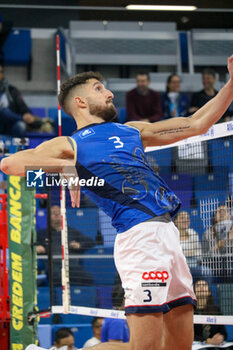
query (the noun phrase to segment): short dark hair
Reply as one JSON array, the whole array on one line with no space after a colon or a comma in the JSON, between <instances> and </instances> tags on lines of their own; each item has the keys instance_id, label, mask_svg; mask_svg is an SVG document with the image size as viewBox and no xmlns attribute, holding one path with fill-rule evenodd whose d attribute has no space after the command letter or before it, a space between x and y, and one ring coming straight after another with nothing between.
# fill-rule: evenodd
<instances>
[{"instance_id":1,"label":"short dark hair","mask_svg":"<svg viewBox=\"0 0 233 350\"><path fill-rule=\"evenodd\" d=\"M71 336L75 337L74 336L73 332L68 328L64 327L56 331L55 336L55 341L58 345L59 344L61 339L66 338L70 336Z\"/></svg>"},{"instance_id":2,"label":"short dark hair","mask_svg":"<svg viewBox=\"0 0 233 350\"><path fill-rule=\"evenodd\" d=\"M71 90L77 86L79 86L85 84L88 80L93 79L95 79L101 82L103 82L104 79L102 75L98 72L89 71L87 72L80 73L70 78L62 84L58 98L60 104L65 113L70 114L69 110L66 105L66 100Z\"/></svg>"},{"instance_id":3,"label":"short dark hair","mask_svg":"<svg viewBox=\"0 0 233 350\"><path fill-rule=\"evenodd\" d=\"M166 91L168 94L169 90L168 85L171 81L173 77L178 77L180 80L180 76L178 74L174 73L170 74L167 78L166 87Z\"/></svg>"},{"instance_id":4,"label":"short dark hair","mask_svg":"<svg viewBox=\"0 0 233 350\"><path fill-rule=\"evenodd\" d=\"M141 71L137 73L136 76L137 77L139 75L146 75L148 80L150 81L150 77L149 73L144 71Z\"/></svg>"},{"instance_id":5,"label":"short dark hair","mask_svg":"<svg viewBox=\"0 0 233 350\"><path fill-rule=\"evenodd\" d=\"M92 327L94 328L95 327L98 320L103 318L101 317L94 317L92 321Z\"/></svg>"},{"instance_id":6,"label":"short dark hair","mask_svg":"<svg viewBox=\"0 0 233 350\"><path fill-rule=\"evenodd\" d=\"M212 68L205 68L204 70L203 68L202 75L204 75L205 74L213 76L215 78L216 77L216 73L214 69Z\"/></svg>"}]
</instances>

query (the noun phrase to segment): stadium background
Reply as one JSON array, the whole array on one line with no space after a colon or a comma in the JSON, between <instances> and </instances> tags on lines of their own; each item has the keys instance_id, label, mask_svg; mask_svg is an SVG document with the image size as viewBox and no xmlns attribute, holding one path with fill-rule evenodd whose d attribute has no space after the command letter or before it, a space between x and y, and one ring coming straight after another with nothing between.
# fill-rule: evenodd
<instances>
[{"instance_id":1,"label":"stadium background","mask_svg":"<svg viewBox=\"0 0 233 350\"><path fill-rule=\"evenodd\" d=\"M232 52L233 37L229 39L233 32L232 19L233 8L229 8L229 2L207 1L182 1L178 5L196 5L198 10L191 12L143 11L128 11L124 8L130 1L114 1L110 4L106 1L97 2L91 1L9 1L5 4L0 4L0 12L4 19L13 21L13 28L11 36L5 46L5 74L8 80L22 91L25 100L34 113L42 117L49 116L55 120L55 134L49 135L32 133L27 135L29 139L29 147L34 147L43 141L55 135L57 130L56 66L55 43L55 35L59 29L61 45L62 75L63 80L68 74L91 69L99 70L104 74L107 86L114 92L119 121L125 122L125 92L135 86L134 78L137 72L143 70L151 72L152 87L161 92L165 92L165 83L168 73L178 71L182 77L182 90L190 95L201 88L201 70L207 66L213 67L218 74L216 87L220 88L227 79L226 60ZM208 153L208 164L202 161L202 156L190 165L190 158L187 163L177 164L173 172L175 151L171 148L150 155L159 166L161 173L176 191L180 192L184 191L183 200L191 216L191 227L197 231L201 240L206 227L200 212L199 200L202 196L203 189L209 189L209 193L218 192L219 196L230 198L232 187L231 180L232 138L210 142L201 150ZM82 206L79 210L72 210L67 199L67 216L69 224L94 240L101 233L103 241L94 247L78 257L85 268L94 278L93 286L71 286L72 302L77 305L112 308L112 292L115 276L115 269L112 258L113 243L115 232L111 229L109 220L89 202L83 199ZM158 36L158 42L165 51L159 53L167 57L166 46L170 46L169 59L159 61L158 52L154 51L154 62L146 64L135 56L140 54L140 43L135 35L131 42L132 56L136 57L135 64L130 60L120 65L104 62L107 51L100 55L102 47L97 42L92 52L88 50L88 41L97 39L91 37L94 30L101 30L104 39L105 31L123 31L147 36L147 32L162 31L171 34L168 45ZM55 330L64 324L74 328L78 346L91 335L90 316L63 315L59 321L54 321L53 317L41 319L39 326L40 341L47 339L45 346L50 346ZM233 307L229 301L232 290L232 282L228 276L214 276L211 283L216 303L222 307L221 312L232 315ZM47 309L50 304L49 288L46 273L48 268L45 263L45 259L41 258L38 262L39 273L37 293L39 309ZM46 227L47 211L42 200L36 200L36 224L38 230ZM83 31L93 31L83 42L83 54L89 54L92 58L89 63L80 62L81 48L77 45L78 32ZM70 135L76 126L70 117L63 115L63 135ZM10 137L0 136L0 138L11 152L18 150L18 146L13 146ZM61 304L61 288L55 286L52 301ZM128 50L121 38L116 38L116 44L122 51L122 57ZM59 192L53 191L51 201L52 205L58 203ZM202 30L201 35L208 33L204 50L198 30ZM204 171L192 177L191 170L198 167ZM228 326L228 340L233 340L232 327ZM168 1L165 5L177 5L177 1ZM101 56L99 64L95 64L96 60L95 54ZM179 179L185 188L178 188ZM222 301L227 292L227 302ZM144 5L153 3L145 0ZM96 277L97 270L102 272ZM221 40L217 40L220 33ZM179 165L183 170L179 171ZM2 181L4 176L0 174Z\"/></svg>"}]
</instances>

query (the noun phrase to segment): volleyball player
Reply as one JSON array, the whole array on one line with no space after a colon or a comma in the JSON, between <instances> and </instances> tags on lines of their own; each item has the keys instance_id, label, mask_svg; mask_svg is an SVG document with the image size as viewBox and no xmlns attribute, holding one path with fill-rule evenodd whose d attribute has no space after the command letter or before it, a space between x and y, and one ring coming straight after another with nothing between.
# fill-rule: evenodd
<instances>
[{"instance_id":1,"label":"volleyball player","mask_svg":"<svg viewBox=\"0 0 233 350\"><path fill-rule=\"evenodd\" d=\"M99 207L112 217L112 223L118 232L114 253L115 261L125 292L125 309L130 330L130 340L129 344L109 343L96 345L94 349L166 350L190 350L193 339L193 307L195 303L195 297L192 286L192 279L179 243L179 233L171 220L180 208L180 200L153 171L147 161L143 149L148 146L166 145L196 135L205 133L225 113L233 98L233 55L228 60L229 80L216 96L189 118L175 118L155 123L137 122L130 122L123 125L111 122L117 113L112 101L114 95L102 85L102 78L99 74L91 72L79 74L71 78L62 85L59 100L64 111L73 116L78 126L77 132L71 137L59 137L41 144L37 148L19 152L2 161L0 169L7 174L25 176L25 166L46 168L51 166L60 169L67 165L75 165L80 179L87 179L94 176L105 180L104 186L90 187L83 189ZM71 193L73 206L79 205L79 191Z\"/></svg>"}]
</instances>

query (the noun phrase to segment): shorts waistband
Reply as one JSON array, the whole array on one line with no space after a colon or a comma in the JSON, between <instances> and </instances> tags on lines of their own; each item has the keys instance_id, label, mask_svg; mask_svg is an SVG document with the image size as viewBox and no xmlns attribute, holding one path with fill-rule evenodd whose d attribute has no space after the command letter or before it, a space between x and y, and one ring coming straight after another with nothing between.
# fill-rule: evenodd
<instances>
[{"instance_id":1,"label":"shorts waistband","mask_svg":"<svg viewBox=\"0 0 233 350\"><path fill-rule=\"evenodd\" d=\"M172 221L171 216L168 212L165 213L161 215L157 216L156 216L152 218L145 221L146 222L159 222L168 223Z\"/></svg>"}]
</instances>

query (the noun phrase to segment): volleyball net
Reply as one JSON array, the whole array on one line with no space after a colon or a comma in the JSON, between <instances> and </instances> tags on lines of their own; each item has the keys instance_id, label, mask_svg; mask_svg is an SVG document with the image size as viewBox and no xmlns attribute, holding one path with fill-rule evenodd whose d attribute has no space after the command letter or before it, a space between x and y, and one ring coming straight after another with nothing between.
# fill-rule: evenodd
<instances>
[{"instance_id":1,"label":"volleyball net","mask_svg":"<svg viewBox=\"0 0 233 350\"><path fill-rule=\"evenodd\" d=\"M168 146L158 147L151 147L146 149L147 158L155 172L159 174L181 200L183 206L174 221L180 232L180 241L193 277L199 307L195 316L195 323L233 324L233 228L232 224L233 204L233 123L229 122L215 125L204 135L194 137ZM53 276L53 301L52 312L60 315L63 323L68 319L72 322L85 322L89 316L124 318L123 304L124 294L121 285L120 279L114 264L113 252L116 230L112 227L110 218L100 210L86 196L82 195L80 208L72 208L69 195L66 195L66 210L69 254L65 254L69 262L70 288L71 304L68 315L63 315L61 277L61 258L63 254L58 232L60 227L52 228L52 240L51 244ZM51 208L51 224L56 226L56 221L59 216L59 201L55 202L59 195L59 189L52 191ZM37 231L39 240L43 231L43 209L37 209ZM45 272L47 261L45 257L38 255L39 266L44 264ZM38 296L39 306L41 301L39 292Z\"/></svg>"}]
</instances>

